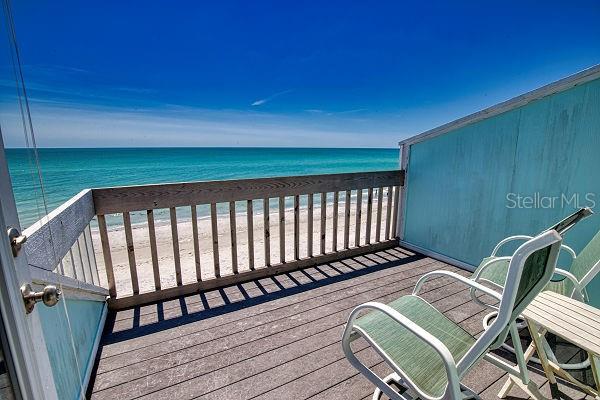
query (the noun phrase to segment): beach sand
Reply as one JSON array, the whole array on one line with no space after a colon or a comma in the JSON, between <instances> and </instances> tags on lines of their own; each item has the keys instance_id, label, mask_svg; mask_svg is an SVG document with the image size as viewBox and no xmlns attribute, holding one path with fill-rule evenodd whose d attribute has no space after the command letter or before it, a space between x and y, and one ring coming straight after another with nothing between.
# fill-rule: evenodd
<instances>
[{"instance_id":1,"label":"beach sand","mask_svg":"<svg viewBox=\"0 0 600 400\"><path fill-rule=\"evenodd\" d=\"M109 239L118 298L132 293L130 270L124 228L109 230ZM154 291L154 282L148 230L146 223L133 226L132 230L140 293ZM170 223L156 225L156 236L160 275L161 288L176 287L173 243ZM183 284L197 282L191 219L177 223ZM202 276L203 280L214 277L213 251L210 218L198 218L198 230ZM221 275L232 274L232 259L229 215L218 215L218 238ZM246 213L236 215L238 272L249 270L248 251L248 228ZM264 248L263 215L255 211L253 220L254 230L254 247L255 269L265 266ZM271 264L278 264L280 260L279 225L278 211L270 210L270 246ZM285 208L285 260L289 262L294 259L294 215L293 208ZM106 287L107 281L98 230L92 228L92 234L101 284ZM299 250L300 258L307 257L307 239L308 213L306 208L302 208L300 214L300 229ZM320 255L320 231L321 209L315 200L313 228L313 255ZM332 252L333 203L326 206L326 252ZM338 213L338 228L337 249L343 249L345 204L341 195ZM353 201L351 207L349 245L355 247L355 229L356 207ZM365 243L367 212L366 198L362 201L361 244ZM375 242L377 197L374 196L372 214L371 243ZM381 241L385 238L386 218L386 200L382 210Z\"/></svg>"}]
</instances>

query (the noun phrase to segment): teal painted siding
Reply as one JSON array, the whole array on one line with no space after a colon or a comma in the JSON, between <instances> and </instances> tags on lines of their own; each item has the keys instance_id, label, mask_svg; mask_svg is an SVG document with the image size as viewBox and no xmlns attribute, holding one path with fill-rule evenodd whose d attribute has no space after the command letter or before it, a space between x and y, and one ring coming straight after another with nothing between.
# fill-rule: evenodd
<instances>
[{"instance_id":1,"label":"teal painted siding","mask_svg":"<svg viewBox=\"0 0 600 400\"><path fill-rule=\"evenodd\" d=\"M40 306L36 307L40 316L49 357L51 364L56 388L59 399L80 399L80 383L85 375L87 366L92 353L105 302L78 300L63 298L59 304L52 308ZM65 305L67 310L65 314Z\"/></svg>"},{"instance_id":2,"label":"teal painted siding","mask_svg":"<svg viewBox=\"0 0 600 400\"><path fill-rule=\"evenodd\" d=\"M586 200L586 195L596 203L595 214L568 233L565 242L579 252L600 228L600 78L535 101L523 106L410 146L405 213L404 241L473 265L478 265L481 259L490 253L496 243L505 237L516 234L535 234L571 212L576 206L570 196L579 195L580 205L594 205ZM509 193L531 196L538 195L558 198L552 208L507 208L515 203L506 198ZM600 277L591 284L589 292L594 305L600 306ZM562 257L559 263L568 264L566 257Z\"/></svg>"}]
</instances>

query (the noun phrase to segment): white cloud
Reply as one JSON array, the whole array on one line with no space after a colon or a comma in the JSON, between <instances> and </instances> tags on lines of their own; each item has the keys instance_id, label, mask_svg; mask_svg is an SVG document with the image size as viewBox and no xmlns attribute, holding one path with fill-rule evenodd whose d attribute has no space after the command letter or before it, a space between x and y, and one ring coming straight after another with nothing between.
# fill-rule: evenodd
<instances>
[{"instance_id":1,"label":"white cloud","mask_svg":"<svg viewBox=\"0 0 600 400\"><path fill-rule=\"evenodd\" d=\"M289 89L274 94L265 98L257 100L252 103L251 102L251 106L259 106L265 104L282 95L292 92L292 91L293 90Z\"/></svg>"},{"instance_id":2,"label":"white cloud","mask_svg":"<svg viewBox=\"0 0 600 400\"><path fill-rule=\"evenodd\" d=\"M230 146L339 147L395 147L401 135L388 124L382 124L376 121L360 120L349 117L323 117L318 115L299 117L259 112L232 110L210 110L176 105L157 108L131 109L95 106L89 107L66 104L33 101L31 109L37 142L40 147L99 147ZM22 147L24 142L20 116L16 107L9 109L6 102L0 105L0 115L6 147Z\"/></svg>"}]
</instances>

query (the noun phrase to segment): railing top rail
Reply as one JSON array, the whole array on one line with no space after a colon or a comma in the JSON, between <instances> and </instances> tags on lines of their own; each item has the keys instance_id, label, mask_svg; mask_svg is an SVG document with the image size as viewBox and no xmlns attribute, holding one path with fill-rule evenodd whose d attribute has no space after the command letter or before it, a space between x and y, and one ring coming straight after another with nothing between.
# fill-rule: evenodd
<instances>
[{"instance_id":1,"label":"railing top rail","mask_svg":"<svg viewBox=\"0 0 600 400\"><path fill-rule=\"evenodd\" d=\"M22 232L27 238L25 249L29 265L51 271L56 267L60 260L69 250L94 216L94 208L91 190L86 188Z\"/></svg>"},{"instance_id":2,"label":"railing top rail","mask_svg":"<svg viewBox=\"0 0 600 400\"><path fill-rule=\"evenodd\" d=\"M250 179L192 182L146 185L92 189L95 211L97 215L164 208L223 202L238 201L325 192L403 185L404 177L404 171L398 170L384 171L295 176Z\"/></svg>"}]
</instances>

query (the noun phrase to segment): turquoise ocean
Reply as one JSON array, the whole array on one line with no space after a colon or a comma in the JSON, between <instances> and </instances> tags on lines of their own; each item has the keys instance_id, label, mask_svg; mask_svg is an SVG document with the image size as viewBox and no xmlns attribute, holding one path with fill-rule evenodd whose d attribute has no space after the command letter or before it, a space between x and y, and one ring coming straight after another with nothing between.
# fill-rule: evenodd
<instances>
[{"instance_id":1,"label":"turquoise ocean","mask_svg":"<svg viewBox=\"0 0 600 400\"><path fill-rule=\"evenodd\" d=\"M83 189L105 187L175 182L252 178L263 177L388 170L398 168L399 149L311 148L79 148L73 149L43 148L38 151L48 211L52 210ZM24 229L44 215L45 208L43 203L32 151L27 149L7 149L6 152L20 220ZM145 213L133 213L134 222L141 221ZM158 220L168 218L168 213L156 215ZM201 216L209 212L204 208L198 208ZM112 224L118 224L118 218L112 218ZM181 218L189 217L183 209Z\"/></svg>"}]
</instances>

